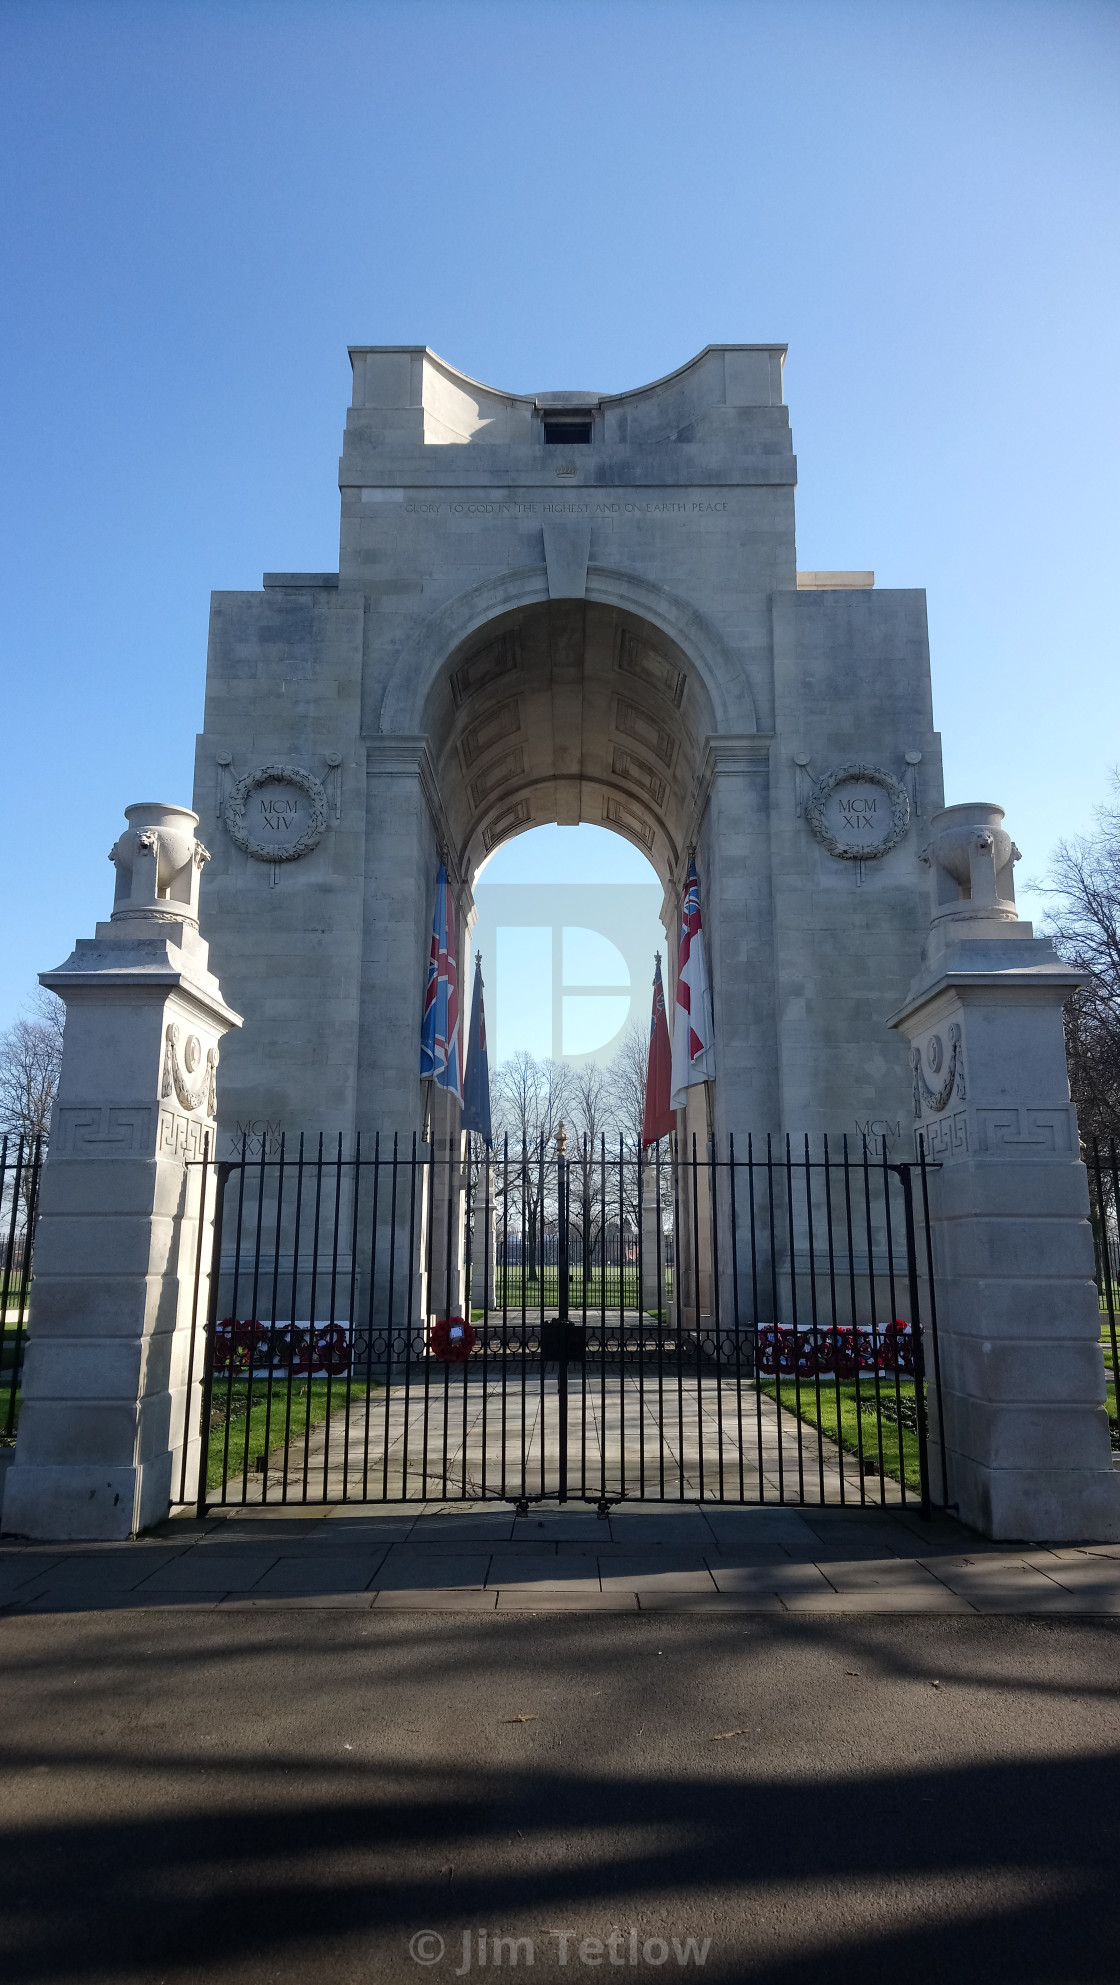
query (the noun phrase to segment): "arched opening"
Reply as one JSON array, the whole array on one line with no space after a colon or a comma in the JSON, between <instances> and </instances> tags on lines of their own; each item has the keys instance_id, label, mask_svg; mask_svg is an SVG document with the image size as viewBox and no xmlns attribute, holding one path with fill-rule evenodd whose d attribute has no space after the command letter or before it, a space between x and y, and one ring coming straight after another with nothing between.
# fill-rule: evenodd
<instances>
[{"instance_id":1,"label":"arched opening","mask_svg":"<svg viewBox=\"0 0 1120 1985\"><path fill-rule=\"evenodd\" d=\"M705 738L717 728L711 698L697 668L667 634L630 611L588 600L551 600L513 609L488 622L455 648L428 688L420 727L428 736L459 871L471 883L488 856L509 839L541 823L601 825L627 839L646 856L666 890L675 890L695 822L692 813Z\"/></svg>"},{"instance_id":2,"label":"arched opening","mask_svg":"<svg viewBox=\"0 0 1120 1985\"><path fill-rule=\"evenodd\" d=\"M647 1027L655 952L666 953L662 886L645 853L631 840L591 824L573 827L553 825L536 827L501 843L476 875L470 951L481 956L492 1066L525 1052L580 1068L590 1062L608 1065L635 1024Z\"/></svg>"}]
</instances>

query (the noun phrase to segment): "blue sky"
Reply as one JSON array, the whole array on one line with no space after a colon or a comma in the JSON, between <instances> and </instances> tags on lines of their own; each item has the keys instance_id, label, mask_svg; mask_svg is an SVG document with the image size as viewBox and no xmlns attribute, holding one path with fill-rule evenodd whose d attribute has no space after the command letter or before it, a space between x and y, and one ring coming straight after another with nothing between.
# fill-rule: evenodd
<instances>
[{"instance_id":1,"label":"blue sky","mask_svg":"<svg viewBox=\"0 0 1120 1985\"><path fill-rule=\"evenodd\" d=\"M403 0L160 0L160 5L8 0L0 8L2 514L0 518L5 938L0 961L0 1025L110 902L109 847L133 798L187 799L202 702L209 589L257 586L263 569L329 569L337 559L336 459L349 388L347 342L425 341L469 374L517 391L579 385L617 391L665 373L712 340L788 340L786 386L800 466L799 563L875 569L879 584L926 586L949 798L998 798L1035 874L1059 835L1085 825L1120 754L1116 720L1117 298L1120 10L1114 4L816 0Z\"/></svg>"}]
</instances>

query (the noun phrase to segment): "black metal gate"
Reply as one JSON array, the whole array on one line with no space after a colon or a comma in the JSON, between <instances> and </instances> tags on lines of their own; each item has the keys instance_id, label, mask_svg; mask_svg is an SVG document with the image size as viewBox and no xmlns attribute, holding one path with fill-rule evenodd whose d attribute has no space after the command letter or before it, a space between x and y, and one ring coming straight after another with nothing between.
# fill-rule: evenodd
<instances>
[{"instance_id":1,"label":"black metal gate","mask_svg":"<svg viewBox=\"0 0 1120 1985\"><path fill-rule=\"evenodd\" d=\"M34 1239L43 1161L42 1141L18 1135L0 1135L0 1447L14 1446L17 1431L26 1351Z\"/></svg>"},{"instance_id":2,"label":"black metal gate","mask_svg":"<svg viewBox=\"0 0 1120 1985\"><path fill-rule=\"evenodd\" d=\"M926 1167L847 1146L811 1152L808 1141L632 1151L621 1144L567 1148L489 1154L473 1139L440 1155L411 1137L355 1146L284 1140L203 1165L203 1188L214 1222L209 1284L199 1250L187 1386L201 1378L203 1447L197 1506L231 1503L584 1500L602 1507L627 1499L753 1503L912 1504L923 1513L949 1497L939 1449L931 1483L926 1408L940 1388Z\"/></svg>"}]
</instances>

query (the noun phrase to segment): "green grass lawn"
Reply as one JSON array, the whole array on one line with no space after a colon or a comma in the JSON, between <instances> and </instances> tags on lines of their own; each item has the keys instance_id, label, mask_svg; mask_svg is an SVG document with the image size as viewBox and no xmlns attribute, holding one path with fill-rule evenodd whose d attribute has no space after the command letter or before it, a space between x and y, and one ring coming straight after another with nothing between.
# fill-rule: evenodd
<instances>
[{"instance_id":1,"label":"green grass lawn","mask_svg":"<svg viewBox=\"0 0 1120 1985\"><path fill-rule=\"evenodd\" d=\"M627 1308L637 1308L639 1300L639 1277L636 1264L623 1270L607 1268L605 1274L595 1269L585 1280L578 1268L569 1272L569 1305L572 1312L582 1309L586 1300L587 1309L618 1308L621 1300ZM559 1280L556 1265L548 1265L534 1278L520 1268L498 1269L491 1295L491 1311L501 1311L504 1293L508 1309L520 1311L523 1301L527 1310L554 1307L559 1300ZM667 1298L672 1294L672 1270L662 1268L662 1293Z\"/></svg>"},{"instance_id":2,"label":"green grass lawn","mask_svg":"<svg viewBox=\"0 0 1120 1985\"><path fill-rule=\"evenodd\" d=\"M855 1383L822 1379L820 1387L820 1427L826 1438L836 1441L848 1453L874 1463L877 1474L880 1465L874 1383L870 1376L860 1380L858 1396ZM904 1480L908 1490L918 1491L920 1485L917 1430L904 1422L916 1416L913 1379L900 1384L903 1422L901 1429L896 1423L897 1404L894 1379L880 1379L882 1410L882 1471L896 1481ZM818 1426L816 1383L811 1378L800 1382L800 1416L806 1426ZM783 1380L780 1386L781 1407L793 1414L798 1410L795 1382ZM762 1380L762 1390L774 1399L780 1389L774 1380ZM837 1424L837 1393L839 1397L839 1428Z\"/></svg>"},{"instance_id":3,"label":"green grass lawn","mask_svg":"<svg viewBox=\"0 0 1120 1985\"><path fill-rule=\"evenodd\" d=\"M235 1380L227 1396L227 1384L219 1378L215 1381L210 1428L207 1471L207 1489L221 1487L228 1407L229 1440L227 1478L232 1488L241 1481L247 1444L250 1476L255 1474L257 1457L265 1452L266 1428L269 1454L303 1440L309 1419L312 1429L326 1420L329 1399L332 1422L331 1451L334 1447L333 1423L337 1420L338 1438L342 1441L346 1390L345 1378L310 1380L305 1378L293 1380L289 1415L286 1379L273 1381L270 1416L268 1410L268 1383L263 1379L253 1380L252 1411L248 1414L248 1382L244 1379ZM351 1404L366 1397L365 1383L353 1383L350 1390ZM375 1382L369 1390L380 1389Z\"/></svg>"}]
</instances>

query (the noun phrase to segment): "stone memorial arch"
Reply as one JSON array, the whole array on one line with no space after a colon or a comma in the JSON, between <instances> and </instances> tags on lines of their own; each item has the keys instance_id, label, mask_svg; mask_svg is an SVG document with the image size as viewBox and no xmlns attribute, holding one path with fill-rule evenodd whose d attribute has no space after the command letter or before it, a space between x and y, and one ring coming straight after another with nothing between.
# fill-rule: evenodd
<instances>
[{"instance_id":1,"label":"stone memorial arch","mask_svg":"<svg viewBox=\"0 0 1120 1985\"><path fill-rule=\"evenodd\" d=\"M179 1503L254 1499L311 1500L544 1497L847 1501L844 1452L766 1377L812 1370L811 1387L870 1369L882 1498L905 1500L903 1383L912 1396L921 1510L937 1495L992 1536L1067 1540L1120 1535L1120 1483L1112 1467L1086 1181L1065 1068L1061 1007L1080 979L1017 914L1013 846L999 806L943 804L922 592L875 590L872 574L797 570L792 452L778 346L718 346L654 384L621 394L506 394L472 382L423 348L354 349L337 572L266 574L261 591L215 595L193 810L141 802L114 848L113 914L45 979L69 1005L60 1094L42 1185L19 1440L5 1495L4 1524L32 1537L128 1536ZM711 1157L704 1092L692 1089L674 1165L634 1168L637 1260L626 1294L622 1153L613 1287L601 1228L597 1292L571 1309L572 1168L558 1137L551 1165L557 1276L535 1305L482 1277L481 1342L472 1348L462 1236L486 1239L493 1199L467 1215L457 1105L441 1091L424 1142L418 1038L438 862L448 864L464 984L473 881L490 851L547 821L605 825L643 849L661 880L671 958L689 855L700 875L717 1034ZM326 1390L324 1433L276 1434L298 1378ZM808 1137L801 1159L731 1161L730 1136ZM672 1218L641 1201L643 1170L672 1175ZM864 1218L854 1223L845 1132L860 1156ZM227 1450L236 1405L246 1428L237 1480ZM850 1496L867 1500L866 1453L859 1449ZM254 1384L268 1395L263 1432L250 1417Z\"/></svg>"},{"instance_id":2,"label":"stone memorial arch","mask_svg":"<svg viewBox=\"0 0 1120 1985\"><path fill-rule=\"evenodd\" d=\"M505 393L468 379L425 348L356 348L340 479L342 514L338 572L266 574L260 592L215 594L194 803L212 859L207 881L207 937L227 997L253 1020L224 1056L221 1133L227 1139L298 1130L407 1132L419 1124L418 1031L436 865L446 855L465 954L474 879L486 855L511 836L545 822L592 822L622 834L646 854L663 883L670 958L688 852L697 858L711 962L717 1047L715 1130L905 1133L912 1083L905 1049L884 1025L904 997L927 923L922 819L942 804L940 746L933 727L924 594L874 589L873 574L797 571L794 459L782 387L784 346L711 346L671 376L624 393ZM704 1132L702 1101L685 1128Z\"/></svg>"}]
</instances>

